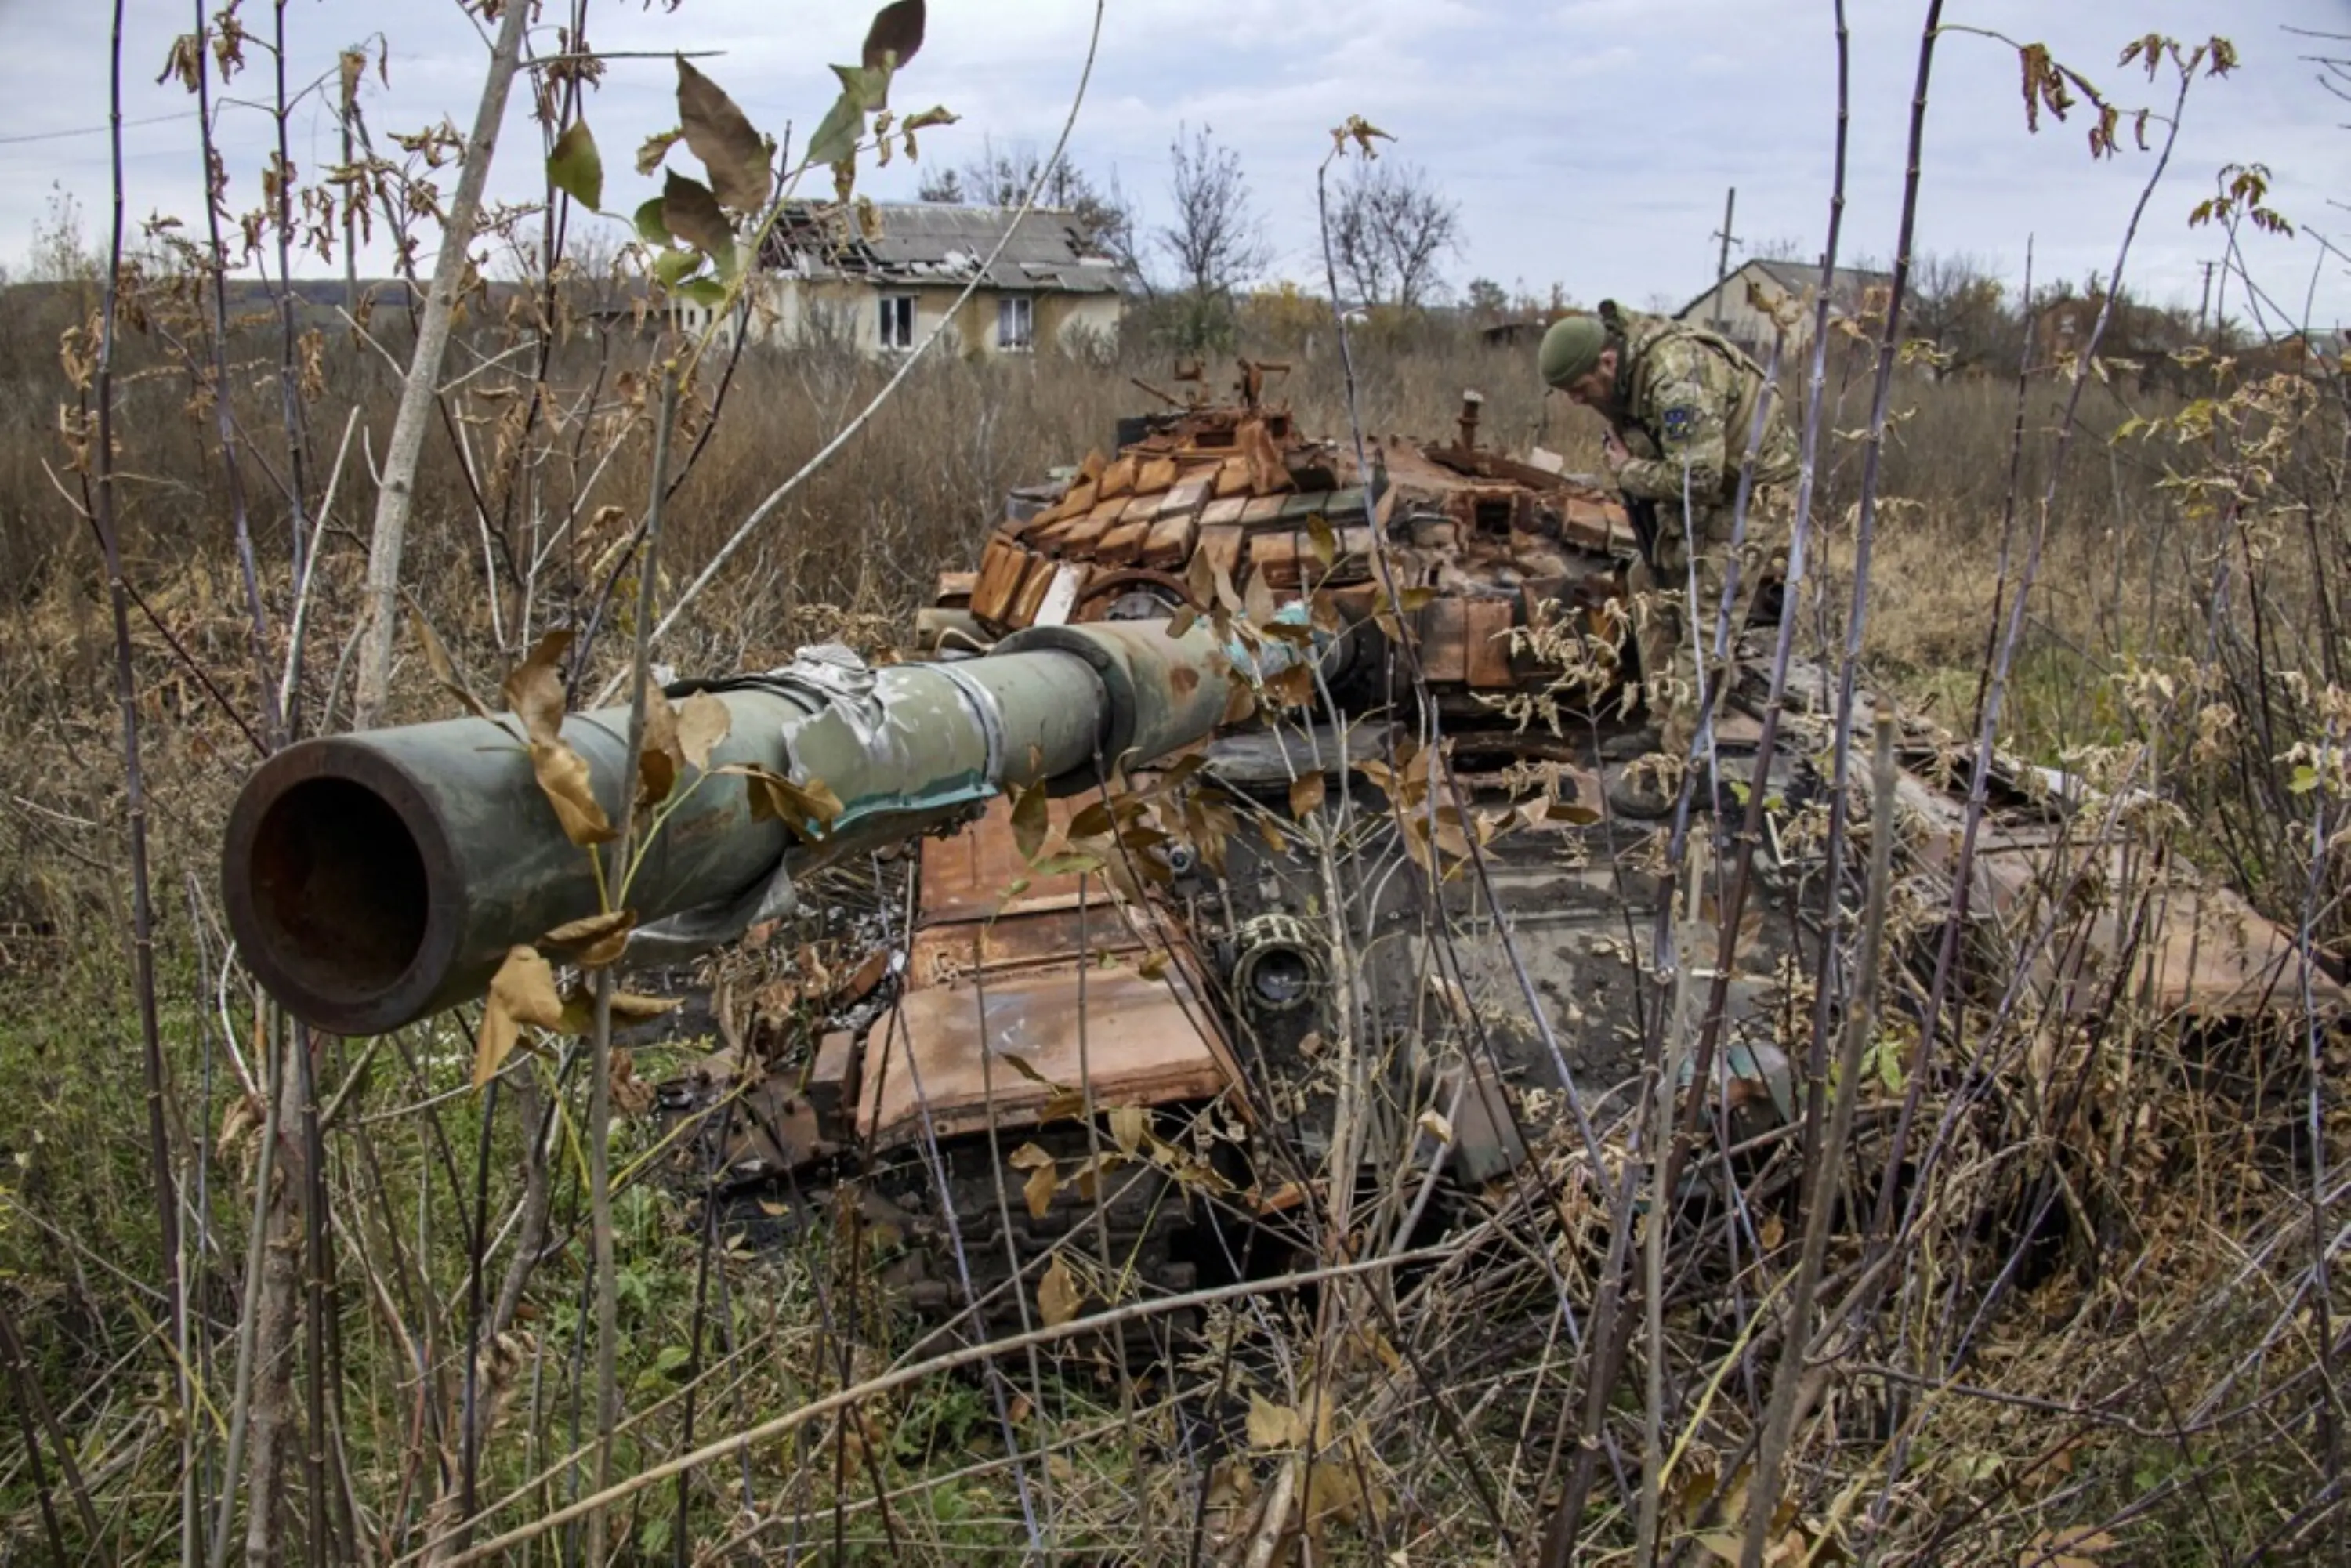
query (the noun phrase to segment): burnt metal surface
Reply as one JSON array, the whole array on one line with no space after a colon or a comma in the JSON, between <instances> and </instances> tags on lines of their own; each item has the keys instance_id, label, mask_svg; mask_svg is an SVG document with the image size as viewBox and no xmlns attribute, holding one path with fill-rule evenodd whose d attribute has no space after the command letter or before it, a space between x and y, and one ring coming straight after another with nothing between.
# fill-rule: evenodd
<instances>
[{"instance_id":1,"label":"burnt metal surface","mask_svg":"<svg viewBox=\"0 0 2351 1568\"><path fill-rule=\"evenodd\" d=\"M2025 796L2012 780L1980 828L1971 873L1970 907L1977 916L1976 947L1986 965L2011 970L2022 956L2032 990L2066 1012L2094 1012L2116 1000L2154 1016L2210 1021L2313 1009L2325 1019L2351 1011L2351 991L2304 961L2291 936L2231 890L2213 883L2175 853L2163 853L2093 802L2076 806ZM1899 782L1899 812L1907 831L1902 852L1911 868L1949 885L1964 832L1963 803L1911 773ZM2055 913L2055 938L2022 955L2014 951L2014 934L2030 930Z\"/></svg>"},{"instance_id":2,"label":"burnt metal surface","mask_svg":"<svg viewBox=\"0 0 2351 1568\"><path fill-rule=\"evenodd\" d=\"M1032 877L1017 841L1008 805L998 802L962 833L924 846L906 994L895 1013L876 1020L865 1044L866 1071L857 1120L858 1132L884 1148L926 1131L943 1138L992 1125L1000 1132L1040 1124L1050 1110L1066 1116L1072 1092L1099 1109L1210 1100L1236 1088L1238 1076L1225 1039L1194 978L1198 965L1184 935L1145 911L1124 910L1106 897L1102 879L1068 873ZM1048 831L1063 833L1093 796L1049 801Z\"/></svg>"},{"instance_id":3,"label":"burnt metal surface","mask_svg":"<svg viewBox=\"0 0 2351 1568\"><path fill-rule=\"evenodd\" d=\"M1211 1099L1235 1082L1200 1026L1200 1000L1175 971L1153 979L1125 963L1050 966L993 976L967 976L951 984L910 991L896 1019L880 1022L857 1124L883 1147L920 1134L925 1107L932 1132L944 1138L994 1125L1001 1131L1041 1123L1059 1092L1090 1087L1096 1110ZM1027 1077L1024 1065L1045 1082Z\"/></svg>"},{"instance_id":4,"label":"burnt metal surface","mask_svg":"<svg viewBox=\"0 0 2351 1568\"><path fill-rule=\"evenodd\" d=\"M942 586L942 601L987 633L1186 607L1205 612L1222 593L1256 621L1311 594L1350 622L1371 619L1389 584L1406 597L1420 671L1441 705L1467 715L1515 688L1539 683L1556 698L1573 685L1538 662L1518 634L1565 620L1614 646L1618 631L1604 625L1604 608L1621 594L1621 566L1634 538L1622 505L1590 483L1517 462L1477 444L1474 419L1449 445L1384 436L1368 446L1368 473L1350 445L1305 438L1286 409L1261 401L1262 377L1246 365L1242 402L1196 406L1151 421L1152 428L1111 456L1091 453L1060 497L1041 507L1024 500L987 541L976 576ZM1351 695L1400 700L1406 695L1392 665L1376 690L1359 677ZM1613 676L1571 695L1595 701L1613 682L1614 652L1602 661Z\"/></svg>"}]
</instances>

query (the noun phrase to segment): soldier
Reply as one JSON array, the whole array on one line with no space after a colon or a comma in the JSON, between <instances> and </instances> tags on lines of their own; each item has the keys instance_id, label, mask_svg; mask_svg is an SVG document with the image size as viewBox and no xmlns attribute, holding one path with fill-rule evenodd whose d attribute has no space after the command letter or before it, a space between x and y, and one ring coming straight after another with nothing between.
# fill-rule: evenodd
<instances>
[{"instance_id":1,"label":"soldier","mask_svg":"<svg viewBox=\"0 0 2351 1568\"><path fill-rule=\"evenodd\" d=\"M1611 806L1627 816L1660 816L1669 810L1699 723L1697 647L1685 602L1693 565L1702 614L1696 634L1710 639L1731 554L1734 513L1741 465L1767 377L1750 357L1719 335L1604 301L1597 313L1565 317L1550 327L1540 349L1540 371L1546 383L1609 421L1603 457L1625 494L1641 550L1629 577L1646 712L1656 733L1655 752L1624 769L1608 791ZM1792 479L1798 467L1794 444L1772 398L1757 451L1739 582L1742 605L1751 604L1761 581L1777 577L1768 491ZM1731 663L1712 685L1716 695L1737 672L1737 635ZM1734 633L1745 617L1734 607Z\"/></svg>"}]
</instances>

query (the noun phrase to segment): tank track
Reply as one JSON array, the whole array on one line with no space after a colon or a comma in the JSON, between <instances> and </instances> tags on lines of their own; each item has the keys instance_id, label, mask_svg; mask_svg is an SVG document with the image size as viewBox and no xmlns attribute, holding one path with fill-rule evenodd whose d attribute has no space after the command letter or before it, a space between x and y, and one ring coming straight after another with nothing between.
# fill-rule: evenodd
<instances>
[{"instance_id":1,"label":"tank track","mask_svg":"<svg viewBox=\"0 0 2351 1568\"><path fill-rule=\"evenodd\" d=\"M997 1137L977 1134L946 1141L937 1150L946 1175L944 1188L925 1151L903 1149L869 1177L869 1186L908 1219L905 1252L892 1273L903 1301L935 1329L925 1349L999 1339L1040 1326L1040 1284L1057 1258L1081 1290L1081 1316L1150 1295L1183 1294L1201 1284L1213 1245L1202 1222L1201 1203L1164 1171L1145 1162L1128 1163L1102 1176L1090 1198L1071 1176L1093 1152L1085 1127L1065 1125ZM1129 1357L1164 1358L1196 1318L1186 1310L1130 1321L1118 1336ZM1030 1144L1053 1157L1061 1178L1041 1214L1032 1214L1022 1189L1029 1171L1008 1164L1014 1152ZM1100 1350L1108 1341L1081 1337L1071 1344ZM1155 1120L1164 1132L1176 1118L1164 1109ZM1117 1147L1107 1129L1099 1135L1102 1149Z\"/></svg>"}]
</instances>

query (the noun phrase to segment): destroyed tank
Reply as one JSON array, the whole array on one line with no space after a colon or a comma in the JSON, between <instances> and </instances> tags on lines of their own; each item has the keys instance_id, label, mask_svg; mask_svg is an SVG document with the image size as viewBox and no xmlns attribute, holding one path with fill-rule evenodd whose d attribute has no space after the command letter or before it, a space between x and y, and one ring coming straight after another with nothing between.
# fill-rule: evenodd
<instances>
[{"instance_id":1,"label":"destroyed tank","mask_svg":"<svg viewBox=\"0 0 2351 1568\"><path fill-rule=\"evenodd\" d=\"M967 1332L1023 1323L1051 1260L1079 1258L1095 1302L1281 1268L1361 1185L1395 1236L1444 1228L1460 1202L1503 1192L1565 1113L1630 1092L1656 1024L1659 825L1611 819L1600 782L1632 729L1622 583L1634 537L1622 507L1594 485L1482 446L1473 393L1451 441L1311 439L1265 391L1275 367L1245 363L1230 401L1191 389L1051 483L1013 493L973 572L948 574L918 620L918 659L873 666L842 647L810 649L780 671L692 685L728 706L732 725L709 766L756 767L838 799L839 810L795 833L754 811L748 784L699 789L657 837L635 887L628 963L670 963L789 915L842 867L865 867L872 951L813 1006L780 1010L662 1092L666 1113L702 1124L686 1163L739 1195L751 1228L790 1226L831 1193L895 1236L904 1298ZM483 718L304 742L262 765L239 799L225 844L227 909L246 961L298 1017L342 1033L383 1030L481 991L507 950L596 912L597 890L511 733ZM2076 940L2024 956L2051 987L2119 963L2155 1004L2225 1019L2303 993L2339 1011L2342 991L2302 969L2290 940L2224 891L2187 888L2151 934L2099 915ZM2126 864L2128 836L2030 768L1993 779L1973 866L1988 967L2002 976L1999 917L2050 893L2052 862ZM1740 936L1711 1092L1727 1122L1761 1125L1794 1109L1784 1011L1795 923L1776 918ZM1905 734L1903 872L1948 883L1962 835L1964 782L1934 736ZM1833 683L1800 664L1766 789L1774 823L1802 808ZM1734 690L1714 727L1715 787L1752 786L1760 691ZM608 806L618 806L627 713L610 709L564 725ZM1820 873L1812 835L1766 831L1750 909L1796 907L1775 891Z\"/></svg>"}]
</instances>

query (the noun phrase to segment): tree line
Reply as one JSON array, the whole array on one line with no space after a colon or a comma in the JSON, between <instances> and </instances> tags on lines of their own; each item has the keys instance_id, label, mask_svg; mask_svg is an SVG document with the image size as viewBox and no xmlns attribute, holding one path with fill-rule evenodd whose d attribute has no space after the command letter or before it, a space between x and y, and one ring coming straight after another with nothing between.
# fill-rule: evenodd
<instances>
[{"instance_id":1,"label":"tree line","mask_svg":"<svg viewBox=\"0 0 2351 1568\"><path fill-rule=\"evenodd\" d=\"M1046 167L1033 146L987 141L965 163L925 170L917 192L922 202L1018 207L1033 188L1040 205L1068 213L1082 244L1115 261L1129 279L1155 333L1185 350L1228 347L1237 336L1238 301L1247 287L1265 278L1275 258L1264 215L1237 149L1217 140L1211 126L1184 126L1170 141L1165 223L1146 225L1114 175L1100 181L1066 160ZM1390 159L1354 162L1332 189L1328 238L1347 306L1413 313L1450 299L1445 263L1463 251L1459 211L1423 168Z\"/></svg>"}]
</instances>

